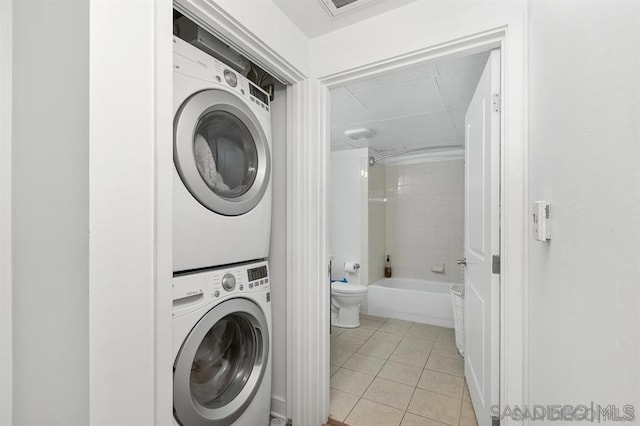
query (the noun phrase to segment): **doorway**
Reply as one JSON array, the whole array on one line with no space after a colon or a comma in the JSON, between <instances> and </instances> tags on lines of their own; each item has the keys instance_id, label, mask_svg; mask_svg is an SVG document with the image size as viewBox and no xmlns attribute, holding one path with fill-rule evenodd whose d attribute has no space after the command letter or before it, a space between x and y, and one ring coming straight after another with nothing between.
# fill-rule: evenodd
<instances>
[{"instance_id":1,"label":"doorway","mask_svg":"<svg viewBox=\"0 0 640 426\"><path fill-rule=\"evenodd\" d=\"M331 153L329 211L329 251L334 263L332 280L369 286L369 297L361 304L360 327L348 329L332 326L330 358L331 419L351 425L370 424L373 418L385 418L385 424L398 424L419 421L438 421L448 424L490 424L489 405L497 404L498 350L494 352L496 363L482 372L495 378L491 391L496 398L488 401L485 390L478 391L477 375L459 355L465 348L456 347L451 319L420 317L422 303L434 304L428 311L440 309L435 305L445 303L449 318L452 314L450 298L445 297L436 302L419 302L413 311L409 305L427 287L442 284L446 294L451 283L463 283L465 274L455 263L468 255L463 219L469 205L475 206L475 184L463 181L482 167L468 168L470 154L478 151L466 149L470 126L476 129L477 119L466 112L478 96L491 99L493 93L477 95L490 63L494 64L493 74L500 80L500 60L493 56L489 45L484 50L460 53L331 87ZM404 287L406 282L420 291L408 299L395 288L379 297L379 287ZM382 275L389 255L395 278L387 286ZM500 163L486 164L497 172L489 175L499 182ZM464 378L467 374L473 377L473 401ZM498 346L497 321L493 331L482 338L493 337ZM356 261L360 264L360 270L355 272L346 267ZM495 231L499 228L499 215L491 216ZM498 319L499 306L494 303L492 318ZM477 422L473 409L474 405L482 411ZM499 150L499 123L494 147Z\"/></svg>"}]
</instances>

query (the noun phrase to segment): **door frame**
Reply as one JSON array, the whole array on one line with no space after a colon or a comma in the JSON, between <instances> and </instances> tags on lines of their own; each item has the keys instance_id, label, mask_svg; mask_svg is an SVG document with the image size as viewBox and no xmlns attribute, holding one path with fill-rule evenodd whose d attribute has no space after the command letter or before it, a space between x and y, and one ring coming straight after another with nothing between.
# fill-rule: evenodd
<instances>
[{"instance_id":1,"label":"door frame","mask_svg":"<svg viewBox=\"0 0 640 426\"><path fill-rule=\"evenodd\" d=\"M527 368L526 351L528 343L526 329L526 266L525 262L526 246L526 208L527 192L526 169L527 160L525 63L524 58L525 46L514 48L514 41L510 38L507 25L463 38L429 47L401 56L371 63L320 78L325 91L388 72L436 61L442 58L500 48L501 102L502 119L500 125L501 136L500 141L500 254L501 258L500 291L500 367L500 407L511 405L523 406L527 396ZM329 115L324 115L320 120L327 127L329 123ZM505 417L502 424L516 424L514 420ZM325 149L329 149L330 141L325 139Z\"/></svg>"}]
</instances>

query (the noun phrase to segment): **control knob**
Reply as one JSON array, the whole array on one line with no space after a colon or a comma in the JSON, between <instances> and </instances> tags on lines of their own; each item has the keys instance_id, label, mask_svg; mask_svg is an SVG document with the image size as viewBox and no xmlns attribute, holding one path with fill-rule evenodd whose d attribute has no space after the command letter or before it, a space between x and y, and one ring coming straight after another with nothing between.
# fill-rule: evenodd
<instances>
[{"instance_id":1,"label":"control knob","mask_svg":"<svg viewBox=\"0 0 640 426\"><path fill-rule=\"evenodd\" d=\"M222 280L222 284L223 288L227 291L231 291L234 290L236 284L236 280L233 274L228 273L223 276Z\"/></svg>"}]
</instances>

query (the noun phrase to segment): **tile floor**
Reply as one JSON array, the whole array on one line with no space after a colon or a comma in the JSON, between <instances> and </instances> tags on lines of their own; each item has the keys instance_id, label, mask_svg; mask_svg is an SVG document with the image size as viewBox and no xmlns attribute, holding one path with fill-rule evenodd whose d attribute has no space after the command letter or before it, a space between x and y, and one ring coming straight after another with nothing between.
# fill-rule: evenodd
<instances>
[{"instance_id":1,"label":"tile floor","mask_svg":"<svg viewBox=\"0 0 640 426\"><path fill-rule=\"evenodd\" d=\"M344 329L332 327L331 344L331 401L330 416L334 424L341 422L350 426L478 426L465 381L463 362L456 352L453 329L399 320L361 315L361 326L356 329Z\"/></svg>"}]
</instances>

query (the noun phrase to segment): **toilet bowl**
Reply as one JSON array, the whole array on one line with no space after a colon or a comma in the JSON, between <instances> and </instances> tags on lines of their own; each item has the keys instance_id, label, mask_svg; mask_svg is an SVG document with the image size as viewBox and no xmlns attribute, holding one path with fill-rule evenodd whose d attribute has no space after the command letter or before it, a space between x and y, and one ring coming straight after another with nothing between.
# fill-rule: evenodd
<instances>
[{"instance_id":1,"label":"toilet bowl","mask_svg":"<svg viewBox=\"0 0 640 426\"><path fill-rule=\"evenodd\" d=\"M360 326L359 317L360 304L365 298L367 294L367 287L362 285L348 284L340 282L335 282L331 284L331 309L332 325L344 328L355 328Z\"/></svg>"}]
</instances>

